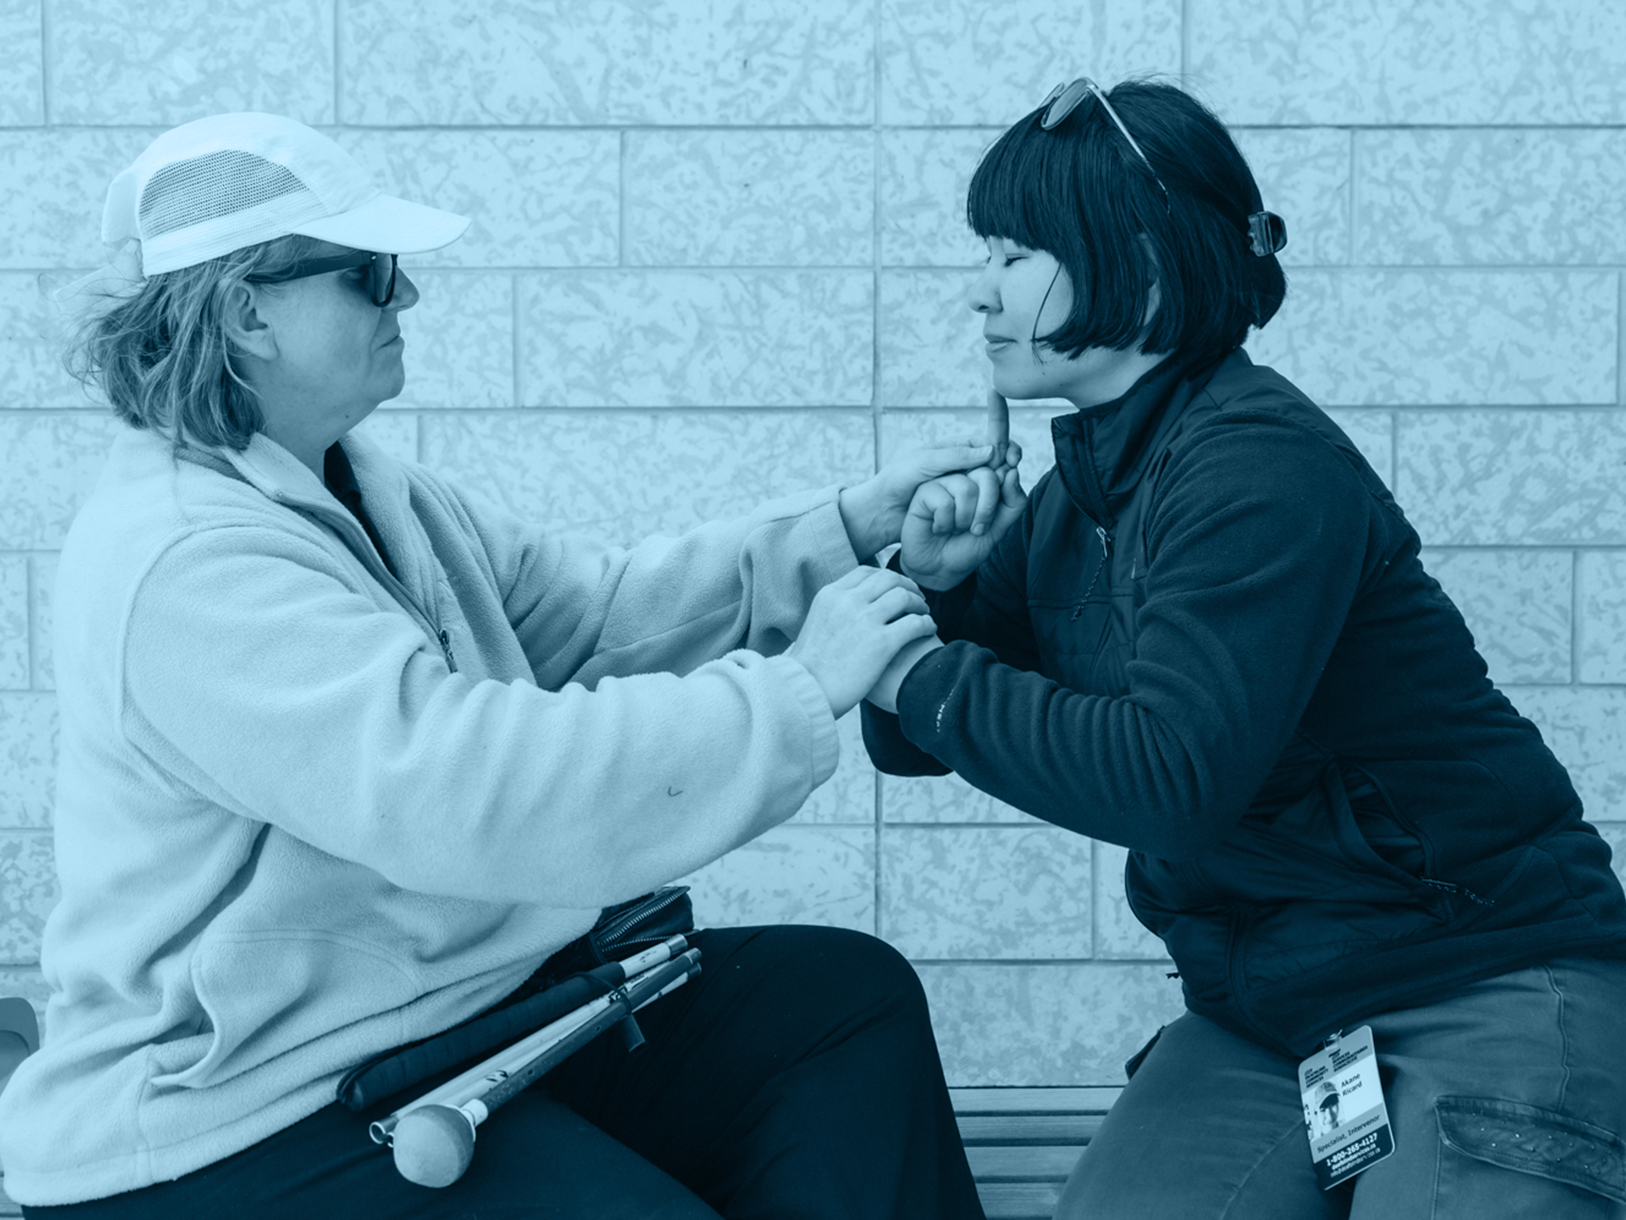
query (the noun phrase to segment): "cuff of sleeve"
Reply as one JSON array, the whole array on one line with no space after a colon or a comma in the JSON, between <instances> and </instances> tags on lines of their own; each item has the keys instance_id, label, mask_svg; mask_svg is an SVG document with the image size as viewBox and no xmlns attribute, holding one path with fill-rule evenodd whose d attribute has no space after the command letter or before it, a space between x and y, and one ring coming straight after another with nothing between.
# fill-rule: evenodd
<instances>
[{"instance_id":1,"label":"cuff of sleeve","mask_svg":"<svg viewBox=\"0 0 1626 1220\"><path fill-rule=\"evenodd\" d=\"M854 551L840 512L838 500L841 488L835 485L824 492L822 501L807 513L808 525L814 530L818 546L817 560L828 568L832 580L847 573L863 561Z\"/></svg>"},{"instance_id":2,"label":"cuff of sleeve","mask_svg":"<svg viewBox=\"0 0 1626 1220\"><path fill-rule=\"evenodd\" d=\"M906 739L919 748L931 751L927 741L934 735L919 733L920 726L927 722L938 730L936 705L951 689L969 654L984 651L975 645L962 641L955 641L930 651L911 667L900 683L896 700L899 725Z\"/></svg>"},{"instance_id":3,"label":"cuff of sleeve","mask_svg":"<svg viewBox=\"0 0 1626 1220\"><path fill-rule=\"evenodd\" d=\"M811 771L811 787L815 788L824 783L833 773L839 761L839 738L829 702L819 684L800 662L786 654L765 659L802 706L806 715L812 740L809 751L809 763Z\"/></svg>"}]
</instances>

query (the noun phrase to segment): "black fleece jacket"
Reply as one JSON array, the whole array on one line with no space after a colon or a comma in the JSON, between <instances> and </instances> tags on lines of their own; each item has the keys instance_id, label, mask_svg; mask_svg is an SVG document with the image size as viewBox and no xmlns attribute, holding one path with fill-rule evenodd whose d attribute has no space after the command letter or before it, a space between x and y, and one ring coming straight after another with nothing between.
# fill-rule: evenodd
<instances>
[{"instance_id":1,"label":"black fleece jacket","mask_svg":"<svg viewBox=\"0 0 1626 1220\"><path fill-rule=\"evenodd\" d=\"M1165 941L1180 970L1188 1005L1244 1036L1296 1055L1372 1012L1427 1001L1474 981L1567 953L1626 953L1626 900L1563 768L1490 680L1460 614L1418 561L1419 537L1346 435L1287 381L1235 351L1217 363L1164 362L1118 401L1053 421L1058 466L1035 487L1027 512L974 577L930 601L946 646L927 655L902 682L895 717L864 707L865 739L877 767L892 774L959 774L979 788L1052 823L1133 849L1125 882L1136 915Z\"/></svg>"}]
</instances>

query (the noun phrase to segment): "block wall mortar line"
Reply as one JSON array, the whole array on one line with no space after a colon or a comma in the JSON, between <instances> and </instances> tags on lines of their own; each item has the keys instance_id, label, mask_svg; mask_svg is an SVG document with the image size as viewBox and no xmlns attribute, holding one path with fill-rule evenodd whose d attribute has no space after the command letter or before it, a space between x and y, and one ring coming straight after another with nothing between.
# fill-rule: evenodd
<instances>
[{"instance_id":1,"label":"block wall mortar line","mask_svg":"<svg viewBox=\"0 0 1626 1220\"><path fill-rule=\"evenodd\" d=\"M1100 958L1102 953L1101 936L1101 866L1098 840L1091 840L1090 863L1090 947L1092 959Z\"/></svg>"},{"instance_id":2,"label":"block wall mortar line","mask_svg":"<svg viewBox=\"0 0 1626 1220\"><path fill-rule=\"evenodd\" d=\"M878 821L872 832L875 846L872 869L872 881L873 907L872 928L876 938L885 939L886 929L883 914L883 903L884 889L882 880L883 824Z\"/></svg>"},{"instance_id":3,"label":"block wall mortar line","mask_svg":"<svg viewBox=\"0 0 1626 1220\"><path fill-rule=\"evenodd\" d=\"M872 115L871 132L872 152L871 353L871 385L870 410L872 470L879 470L881 463L880 345L880 285L882 261L882 200L881 185L882 163L882 36L884 0L872 0ZM873 924L875 936L885 939L883 869L884 834L883 781L878 769L873 782L874 801Z\"/></svg>"},{"instance_id":4,"label":"block wall mortar line","mask_svg":"<svg viewBox=\"0 0 1626 1220\"><path fill-rule=\"evenodd\" d=\"M1191 39L1190 0L1180 0L1180 81L1182 88L1190 88L1190 47Z\"/></svg>"},{"instance_id":5,"label":"block wall mortar line","mask_svg":"<svg viewBox=\"0 0 1626 1220\"><path fill-rule=\"evenodd\" d=\"M342 63L340 32L342 24L341 15L342 0L332 0L333 6L332 36L333 42L331 59L333 75L333 121L335 125L343 125L343 115L341 107L343 61Z\"/></svg>"},{"instance_id":6,"label":"block wall mortar line","mask_svg":"<svg viewBox=\"0 0 1626 1220\"><path fill-rule=\"evenodd\" d=\"M1348 142L1347 165L1349 177L1346 198L1346 205L1348 209L1346 232L1346 266L1354 266L1356 261L1358 201L1357 186L1359 164L1358 159L1358 135L1356 129L1350 128L1348 134Z\"/></svg>"},{"instance_id":7,"label":"block wall mortar line","mask_svg":"<svg viewBox=\"0 0 1626 1220\"><path fill-rule=\"evenodd\" d=\"M521 275L518 271L510 274L511 303L511 403L513 408L520 408L524 406L521 394L521 340L522 328L521 291Z\"/></svg>"},{"instance_id":8,"label":"block wall mortar line","mask_svg":"<svg viewBox=\"0 0 1626 1220\"><path fill-rule=\"evenodd\" d=\"M27 554L24 561L24 582L26 603L24 619L27 636L27 683L30 690L39 690L39 651L37 643L39 624L35 621L37 600L36 595L35 561L32 554Z\"/></svg>"},{"instance_id":9,"label":"block wall mortar line","mask_svg":"<svg viewBox=\"0 0 1626 1220\"><path fill-rule=\"evenodd\" d=\"M1575 686L1580 685L1580 656L1582 643L1581 622L1582 583L1581 576L1581 550L1571 549L1571 613L1570 636L1570 685Z\"/></svg>"},{"instance_id":10,"label":"block wall mortar line","mask_svg":"<svg viewBox=\"0 0 1626 1220\"><path fill-rule=\"evenodd\" d=\"M50 25L48 15L48 11L51 0L40 0L40 28L41 44L40 55L41 77L41 117L43 127L50 128L51 122Z\"/></svg>"},{"instance_id":11,"label":"block wall mortar line","mask_svg":"<svg viewBox=\"0 0 1626 1220\"><path fill-rule=\"evenodd\" d=\"M871 134L872 146L872 239L871 274L872 355L871 376L872 470L878 471L881 465L881 430L882 418L880 384L881 348L880 330L883 221L882 193L883 137L882 113L883 77L882 57L884 0L872 0L872 83L873 93ZM879 876L879 854L877 854L877 876Z\"/></svg>"},{"instance_id":12,"label":"block wall mortar line","mask_svg":"<svg viewBox=\"0 0 1626 1220\"><path fill-rule=\"evenodd\" d=\"M1166 968L1172 964L1172 959L1165 957L1156 958L1140 957L1106 958L1102 959L1073 957L1021 958L1011 957L955 958L908 957L912 964L936 967L955 966L1026 967L1070 967L1100 965L1151 966Z\"/></svg>"},{"instance_id":13,"label":"block wall mortar line","mask_svg":"<svg viewBox=\"0 0 1626 1220\"><path fill-rule=\"evenodd\" d=\"M1617 387L1617 404L1626 404L1626 368L1623 368L1623 357L1626 357L1626 277L1620 269L1616 269L1617 287L1617 336L1616 359Z\"/></svg>"},{"instance_id":14,"label":"block wall mortar line","mask_svg":"<svg viewBox=\"0 0 1626 1220\"><path fill-rule=\"evenodd\" d=\"M1401 467L1400 454L1400 410L1390 410L1389 418L1390 445L1391 449L1389 461L1389 487L1397 503L1403 508L1404 504L1398 484Z\"/></svg>"}]
</instances>

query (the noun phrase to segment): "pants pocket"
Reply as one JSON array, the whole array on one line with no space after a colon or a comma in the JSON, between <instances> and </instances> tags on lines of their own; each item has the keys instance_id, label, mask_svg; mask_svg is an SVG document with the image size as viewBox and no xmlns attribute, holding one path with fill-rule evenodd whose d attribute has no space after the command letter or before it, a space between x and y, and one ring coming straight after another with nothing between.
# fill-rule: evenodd
<instances>
[{"instance_id":1,"label":"pants pocket","mask_svg":"<svg viewBox=\"0 0 1626 1220\"><path fill-rule=\"evenodd\" d=\"M1498 1167L1562 1183L1620 1203L1626 1203L1626 1144L1610 1131L1568 1116L1520 1103L1478 1097L1446 1096L1437 1099L1435 1107L1441 1141L1448 1147L1469 1158Z\"/></svg>"}]
</instances>

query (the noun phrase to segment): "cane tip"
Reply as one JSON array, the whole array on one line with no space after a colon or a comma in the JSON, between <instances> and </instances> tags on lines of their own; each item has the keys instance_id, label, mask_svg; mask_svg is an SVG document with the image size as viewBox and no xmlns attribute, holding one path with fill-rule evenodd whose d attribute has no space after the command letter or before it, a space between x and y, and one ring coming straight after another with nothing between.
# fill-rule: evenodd
<instances>
[{"instance_id":1,"label":"cane tip","mask_svg":"<svg viewBox=\"0 0 1626 1220\"><path fill-rule=\"evenodd\" d=\"M401 1117L392 1134L394 1162L400 1175L410 1182L429 1187L446 1187L460 1179L471 1164L475 1140L474 1130L468 1119L458 1110L444 1105L430 1105L414 1109Z\"/></svg>"}]
</instances>

